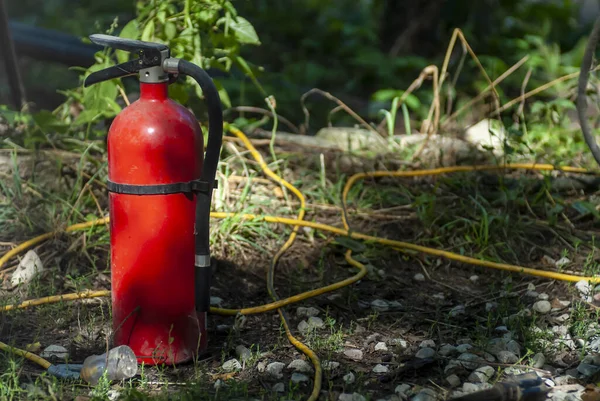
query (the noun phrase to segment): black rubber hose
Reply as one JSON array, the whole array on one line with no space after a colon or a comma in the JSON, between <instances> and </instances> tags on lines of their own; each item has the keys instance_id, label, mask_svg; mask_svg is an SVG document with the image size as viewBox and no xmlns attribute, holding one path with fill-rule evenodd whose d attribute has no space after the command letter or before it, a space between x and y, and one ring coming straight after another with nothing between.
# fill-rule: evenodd
<instances>
[{"instance_id":1,"label":"black rubber hose","mask_svg":"<svg viewBox=\"0 0 600 401\"><path fill-rule=\"evenodd\" d=\"M592 133L586 117L587 107L586 90L590 71L593 58L597 45L600 34L600 17L598 17L595 22L586 47L580 70L578 85L577 108L581 129L585 140L593 156L598 164L600 165L600 149Z\"/></svg>"},{"instance_id":2,"label":"black rubber hose","mask_svg":"<svg viewBox=\"0 0 600 401\"><path fill-rule=\"evenodd\" d=\"M209 120L208 125L208 142L206 148L206 154L201 176L201 180L208 183L209 190L205 193L198 193L196 209L195 238L195 245L196 255L205 257L210 262L210 231L209 227L212 195L221 150L223 131L223 115L220 96L216 87L207 72L198 66L185 60L178 60L178 73L190 76L200 85L206 100ZM196 266L196 309L200 312L207 312L210 305L210 298L209 294L211 271L210 263L206 266Z\"/></svg>"}]
</instances>

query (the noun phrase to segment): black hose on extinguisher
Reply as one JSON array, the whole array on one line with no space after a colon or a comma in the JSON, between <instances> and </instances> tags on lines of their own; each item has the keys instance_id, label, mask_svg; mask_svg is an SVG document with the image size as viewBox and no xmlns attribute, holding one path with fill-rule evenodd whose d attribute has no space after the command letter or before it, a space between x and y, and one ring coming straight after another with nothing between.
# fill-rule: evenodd
<instances>
[{"instance_id":1,"label":"black hose on extinguisher","mask_svg":"<svg viewBox=\"0 0 600 401\"><path fill-rule=\"evenodd\" d=\"M206 100L209 120L208 125L208 139L202 173L200 180L208 183L209 191L198 193L197 197L195 231L195 248L196 256L195 260L196 272L195 278L196 290L196 308L198 312L208 312L210 305L210 285L211 273L210 246L210 232L209 225L212 196L221 148L223 132L223 116L220 97L217 89L207 72L198 66L188 61L181 59L170 59L177 62L177 71L181 74L190 76L200 85Z\"/></svg>"}]
</instances>

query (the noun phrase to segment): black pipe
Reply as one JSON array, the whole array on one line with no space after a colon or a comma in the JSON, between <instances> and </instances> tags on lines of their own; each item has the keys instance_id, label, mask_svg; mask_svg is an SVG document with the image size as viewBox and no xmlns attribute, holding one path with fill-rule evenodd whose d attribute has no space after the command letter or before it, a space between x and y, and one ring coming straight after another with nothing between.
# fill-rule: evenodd
<instances>
[{"instance_id":1,"label":"black pipe","mask_svg":"<svg viewBox=\"0 0 600 401\"><path fill-rule=\"evenodd\" d=\"M25 101L25 90L22 81L17 60L14 43L12 38L11 31L8 26L8 14L6 9L4 0L0 0L0 52L4 60L5 67L8 78L8 81L13 102L16 109L20 109L23 105Z\"/></svg>"},{"instance_id":2,"label":"black pipe","mask_svg":"<svg viewBox=\"0 0 600 401\"><path fill-rule=\"evenodd\" d=\"M196 308L198 312L208 312L210 304L210 282L211 274L209 229L212 194L214 187L216 172L221 150L223 131L223 117L221 101L218 91L211 78L205 70L194 64L185 60L178 60L178 73L190 76L200 85L206 100L209 120L208 127L208 140L202 172L201 180L207 183L209 190L197 195L195 231L196 272L195 276L196 290Z\"/></svg>"}]
</instances>

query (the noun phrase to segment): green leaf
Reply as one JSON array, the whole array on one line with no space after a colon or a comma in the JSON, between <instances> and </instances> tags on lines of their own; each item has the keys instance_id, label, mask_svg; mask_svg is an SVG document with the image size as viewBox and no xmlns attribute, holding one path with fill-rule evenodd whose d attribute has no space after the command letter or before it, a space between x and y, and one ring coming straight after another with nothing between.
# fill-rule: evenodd
<instances>
[{"instance_id":1,"label":"green leaf","mask_svg":"<svg viewBox=\"0 0 600 401\"><path fill-rule=\"evenodd\" d=\"M225 106L227 108L231 108L231 102L227 92L223 86L219 81L215 80L214 81L215 86L218 90L219 95L222 102Z\"/></svg>"},{"instance_id":2,"label":"green leaf","mask_svg":"<svg viewBox=\"0 0 600 401\"><path fill-rule=\"evenodd\" d=\"M155 27L154 20L150 20L144 28L141 38L142 41L150 41L153 39Z\"/></svg>"},{"instance_id":3,"label":"green leaf","mask_svg":"<svg viewBox=\"0 0 600 401\"><path fill-rule=\"evenodd\" d=\"M98 118L102 116L104 114L94 109L88 109L90 110L85 110L80 113L77 117L74 122L75 125L81 125L89 123L94 121Z\"/></svg>"},{"instance_id":4,"label":"green leaf","mask_svg":"<svg viewBox=\"0 0 600 401\"><path fill-rule=\"evenodd\" d=\"M35 123L41 130L46 131L56 131L61 133L65 133L68 129L68 125L60 122L54 114L47 110L43 110L39 112L32 115L32 117Z\"/></svg>"},{"instance_id":5,"label":"green leaf","mask_svg":"<svg viewBox=\"0 0 600 401\"><path fill-rule=\"evenodd\" d=\"M166 37L169 41L173 39L175 37L176 33L176 25L173 23L169 21L165 24L164 29L165 35Z\"/></svg>"},{"instance_id":6,"label":"green leaf","mask_svg":"<svg viewBox=\"0 0 600 401\"><path fill-rule=\"evenodd\" d=\"M230 27L238 41L241 43L256 45L260 45L261 43L255 30L251 23L242 17L238 16L235 20L231 20Z\"/></svg>"}]
</instances>

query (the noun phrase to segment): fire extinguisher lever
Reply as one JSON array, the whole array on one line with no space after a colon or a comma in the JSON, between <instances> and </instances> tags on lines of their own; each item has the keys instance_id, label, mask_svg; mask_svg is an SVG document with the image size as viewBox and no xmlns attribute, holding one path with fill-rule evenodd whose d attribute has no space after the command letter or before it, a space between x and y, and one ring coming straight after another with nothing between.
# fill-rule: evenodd
<instances>
[{"instance_id":1,"label":"fire extinguisher lever","mask_svg":"<svg viewBox=\"0 0 600 401\"><path fill-rule=\"evenodd\" d=\"M125 39L113 36L101 34L92 34L89 39L94 43L115 49L139 54L139 58L101 70L94 72L87 77L84 82L84 87L108 80L139 74L140 76L140 82L164 82L170 79L162 67L163 62L170 57L170 49L166 46L161 44L136 40Z\"/></svg>"}]
</instances>

